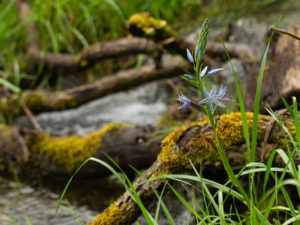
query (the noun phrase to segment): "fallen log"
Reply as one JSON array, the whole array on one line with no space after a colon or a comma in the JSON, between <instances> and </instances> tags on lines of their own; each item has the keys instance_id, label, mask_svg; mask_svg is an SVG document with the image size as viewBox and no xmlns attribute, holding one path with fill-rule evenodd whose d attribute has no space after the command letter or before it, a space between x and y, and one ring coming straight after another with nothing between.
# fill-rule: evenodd
<instances>
[{"instance_id":1,"label":"fallen log","mask_svg":"<svg viewBox=\"0 0 300 225\"><path fill-rule=\"evenodd\" d=\"M156 180L142 184L146 179L154 178L162 174L171 174L180 173L191 168L191 161L195 166L207 159L214 160L218 160L218 152L216 148L216 141L208 118L203 118L187 127L183 126L169 134L162 142L162 149L156 160L148 170L143 173L144 174L133 183L139 197L146 207L156 199L153 189L159 192L165 183L164 180ZM217 124L217 129L224 149L228 155L234 156L228 159L232 165L236 164L241 165L246 163L248 159L247 151L240 151L240 146L245 142L242 125L241 117L241 113L234 113L227 115L222 115ZM141 213L136 201L131 198L129 193L126 192L104 211L94 218L93 222L87 223L87 225L115 225L113 224L125 225L132 224ZM268 137L268 144L263 147L272 150L279 148L285 148L284 134L279 125L275 124ZM267 130L270 129L269 125L273 119L269 116L259 115L258 138L258 144L263 141ZM295 128L293 123L289 116L283 116L282 121L295 138ZM253 113L247 113L248 126L251 130L253 119ZM260 151L257 151L257 158L260 159ZM270 151L261 151L266 154L270 154Z\"/></svg>"},{"instance_id":2,"label":"fallen log","mask_svg":"<svg viewBox=\"0 0 300 225\"><path fill-rule=\"evenodd\" d=\"M144 126L138 127L133 125L117 123L112 123L105 126L103 129L92 132L87 137L71 135L73 136L67 136L53 137L48 134L39 132L31 132L24 130L16 134L16 127L12 127L0 125L0 167L3 169L19 169L20 173L38 174L44 176L69 177L82 162L91 156L96 157L110 164L112 164L105 154L109 155L112 158L118 163L120 167L126 171L135 172L128 166L131 165L139 169L146 168L152 164L160 150L160 143L161 139L149 142L150 136L157 130L150 126ZM109 171L105 168L94 165L89 165L81 171L80 176L85 177L96 177L108 175ZM24 143L25 143L28 152L23 152ZM24 141L23 143L20 138Z\"/></svg>"},{"instance_id":3,"label":"fallen log","mask_svg":"<svg viewBox=\"0 0 300 225\"><path fill-rule=\"evenodd\" d=\"M86 84L63 91L50 92L37 90L31 91L23 91L20 98L29 109L34 113L67 109L76 107L90 101L106 95L135 87L142 84L156 80L177 76L182 74L191 69L191 65L184 60L174 59L170 59L162 62L162 66L157 69L155 64L147 65L137 69L136 68L123 71L104 77L101 79L92 83ZM24 114L22 109L19 104L19 97L15 94L10 96L4 96L0 98L0 113L6 118L12 118Z\"/></svg>"}]
</instances>

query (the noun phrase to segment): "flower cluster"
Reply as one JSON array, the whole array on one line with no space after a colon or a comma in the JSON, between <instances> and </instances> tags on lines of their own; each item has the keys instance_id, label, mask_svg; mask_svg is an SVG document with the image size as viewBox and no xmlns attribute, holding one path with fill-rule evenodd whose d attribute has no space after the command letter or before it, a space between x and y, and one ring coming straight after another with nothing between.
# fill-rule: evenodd
<instances>
[{"instance_id":1,"label":"flower cluster","mask_svg":"<svg viewBox=\"0 0 300 225\"><path fill-rule=\"evenodd\" d=\"M222 68L213 69L209 71L207 66L203 68L200 64L201 61L205 52L206 45L209 26L208 20L205 20L202 26L201 32L200 32L198 44L195 49L194 54L191 53L189 49L187 49L187 58L189 62L193 64L196 74L195 76L189 74L185 74L181 77L200 90L202 96L202 100L198 102L194 102L190 99L181 93L178 97L177 100L183 103L178 109L186 108L192 103L200 105L200 106L208 103L209 109L213 115L216 106L225 107L225 105L221 102L234 101L224 97L226 93L227 88L221 85L218 95L217 92L217 87L215 86L208 92L203 84L203 82L206 77L214 75L224 69Z\"/></svg>"}]
</instances>

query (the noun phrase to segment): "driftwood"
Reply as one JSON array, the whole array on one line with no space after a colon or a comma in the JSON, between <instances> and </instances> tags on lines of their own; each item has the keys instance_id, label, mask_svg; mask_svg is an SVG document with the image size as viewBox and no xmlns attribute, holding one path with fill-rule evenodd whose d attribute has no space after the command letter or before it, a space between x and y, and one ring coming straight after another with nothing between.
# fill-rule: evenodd
<instances>
[{"instance_id":1,"label":"driftwood","mask_svg":"<svg viewBox=\"0 0 300 225\"><path fill-rule=\"evenodd\" d=\"M96 131L85 137L79 136L67 136L53 137L45 133L35 132L31 132L25 129L20 131L19 128L0 125L0 162L1 168L12 169L20 169L20 173L38 174L46 176L69 177L80 164L86 159L92 156L101 159L110 164L112 164L104 154L105 153L115 160L124 171L134 172L129 166L130 165L138 169L146 168L154 162L160 150L160 139L148 143L156 129L150 126L145 126L137 127L132 125L113 123L105 126L103 129ZM95 164L90 164L80 172L80 176L84 177L101 176L108 175L110 172L105 168ZM32 172L40 171L36 173Z\"/></svg>"},{"instance_id":2,"label":"driftwood","mask_svg":"<svg viewBox=\"0 0 300 225\"><path fill-rule=\"evenodd\" d=\"M170 59L163 62L161 68L156 68L156 64L147 65L137 69L131 69L107 76L95 82L73 88L63 91L50 92L44 91L26 91L22 92L21 99L33 113L66 109L75 107L100 97L116 92L129 89L148 82L155 80L177 76L184 73L190 69L191 69L191 65L187 62L183 60ZM0 110L3 116L7 118L11 118L20 115L24 113L19 104L19 99L17 95L13 95L9 96L3 96L0 100Z\"/></svg>"},{"instance_id":3,"label":"driftwood","mask_svg":"<svg viewBox=\"0 0 300 225\"><path fill-rule=\"evenodd\" d=\"M182 127L169 134L162 143L162 149L157 159L148 170L143 173L143 175L134 182L134 186L141 200L146 207L156 199L153 189L159 192L165 183L163 180L157 180L142 184L147 179L156 177L161 174L179 173L187 169L191 169L190 159L194 165L198 165L202 161L207 159L214 160L218 159L218 153L216 149L216 143L213 132L210 126L207 117L188 127ZM244 143L244 139L240 112L221 116L217 124L218 133L222 142L224 149L229 157L230 164L244 165L248 158L247 152L240 150L240 145ZM114 225L112 224L127 225L133 223L141 213L141 212L135 201L131 198L128 192L126 192L109 207L96 217L93 222L88 223L88 225ZM279 147L284 148L284 133L276 123L271 130L267 139L268 144L264 144L264 152L269 155L271 151ZM270 125L273 121L272 117L259 115L259 120L258 143L262 142L265 136L266 131L270 129ZM295 137L295 128L289 116L284 116L282 120ZM248 124L251 130L252 124L253 114L248 112L247 116L248 120ZM257 151L258 156L261 152Z\"/></svg>"},{"instance_id":4,"label":"driftwood","mask_svg":"<svg viewBox=\"0 0 300 225\"><path fill-rule=\"evenodd\" d=\"M292 37L280 34L276 41L272 43L268 56L267 63L265 68L263 80L262 84L261 97L261 112L265 112L264 106L269 106L274 109L282 108L283 104L280 98L280 94L284 96L291 103L291 97L295 95L299 101L300 97L300 41L292 38ZM248 109L253 108L253 102L255 94L258 74L256 73L251 76L248 76L248 85L247 90L248 94L247 101ZM291 27L290 27L288 31L297 35L300 35L300 29L296 25Z\"/></svg>"}]
</instances>

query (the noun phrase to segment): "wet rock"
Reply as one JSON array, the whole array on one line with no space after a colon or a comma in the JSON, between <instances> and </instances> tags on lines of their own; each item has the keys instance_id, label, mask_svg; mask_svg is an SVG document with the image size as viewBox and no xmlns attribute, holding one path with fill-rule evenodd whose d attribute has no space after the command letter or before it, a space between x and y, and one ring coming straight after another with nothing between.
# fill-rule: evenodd
<instances>
[{"instance_id":1,"label":"wet rock","mask_svg":"<svg viewBox=\"0 0 300 225\"><path fill-rule=\"evenodd\" d=\"M163 82L155 82L141 86L135 89L110 95L93 101L74 109L69 110L45 113L42 113L36 116L36 119L44 131L53 135L63 135L70 134L85 135L93 131L101 128L106 124L112 122L120 122L141 125L146 125L148 124L155 125L158 121L162 113L167 110L166 104L169 98L168 93L169 93L167 85ZM30 127L32 126L26 116L17 119L17 124L22 127Z\"/></svg>"}]
</instances>

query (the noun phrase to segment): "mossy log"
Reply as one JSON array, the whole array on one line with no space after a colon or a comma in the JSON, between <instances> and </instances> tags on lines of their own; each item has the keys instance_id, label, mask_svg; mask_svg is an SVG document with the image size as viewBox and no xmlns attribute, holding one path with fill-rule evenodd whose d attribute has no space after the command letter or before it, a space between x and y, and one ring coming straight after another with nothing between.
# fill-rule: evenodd
<instances>
[{"instance_id":1,"label":"mossy log","mask_svg":"<svg viewBox=\"0 0 300 225\"><path fill-rule=\"evenodd\" d=\"M138 69L136 68L123 71L105 77L97 81L79 86L63 91L50 92L37 90L33 91L26 91L22 92L21 98L26 106L34 113L67 109L76 107L90 101L109 94L120 91L129 89L154 80L162 79L177 76L191 69L191 65L184 60L176 59L163 60L161 68L156 68L155 64L143 66ZM15 94L10 96L4 96L0 98L0 111L5 118L10 118L24 114L24 113L19 103L19 97Z\"/></svg>"},{"instance_id":2,"label":"mossy log","mask_svg":"<svg viewBox=\"0 0 300 225\"><path fill-rule=\"evenodd\" d=\"M162 142L162 149L156 160L148 170L143 173L143 175L134 182L134 186L141 200L146 207L156 199L153 189L159 192L164 184L164 180L157 180L142 184L146 179L157 177L161 174L173 174L182 172L191 169L190 161L196 166L205 160L218 160L218 152L216 148L216 142L213 131L207 118L203 118L187 127L183 126L169 134ZM242 165L246 163L248 159L247 150L241 150L240 146L245 142L242 125L241 117L241 113L234 113L227 115L222 115L217 123L217 128L222 144L231 164ZM87 225L125 225L132 224L141 213L139 208L134 200L130 196L126 191L122 196ZM270 131L267 143L264 143L264 147L261 152L258 147L257 154L257 158L261 158L260 154L263 152L267 156L271 150L278 148L285 148L284 133L278 125L273 123L272 129L270 130L270 125L273 120L270 116L259 115L258 138L258 143L262 143L268 130ZM293 123L289 116L282 116L282 121L294 137L295 135L295 128ZM253 113L247 113L247 118L250 130L253 122ZM277 160L278 164L281 161ZM270 151L265 151L267 149Z\"/></svg>"},{"instance_id":3,"label":"mossy log","mask_svg":"<svg viewBox=\"0 0 300 225\"><path fill-rule=\"evenodd\" d=\"M265 106L269 106L274 109L278 109L283 107L283 103L281 100L280 95L284 96L290 104L292 96L296 96L299 103L300 95L300 41L289 36L281 34L277 34L272 42L269 52L262 83L263 87L261 91L261 103L260 108L261 112L265 112ZM258 75L258 71L252 75L247 76L248 80L247 93L248 97L246 102L249 109L253 107ZM299 25L293 25L287 30L290 32L299 36L300 34L300 30Z\"/></svg>"},{"instance_id":4,"label":"mossy log","mask_svg":"<svg viewBox=\"0 0 300 225\"><path fill-rule=\"evenodd\" d=\"M155 128L148 126L137 127L132 125L119 123L112 123L107 125L103 129L90 133L87 137L79 136L65 136L53 137L45 133L30 132L26 131L19 132L26 144L28 151L26 159L17 135L14 131L14 127L0 125L0 164L2 169L19 169L21 173L39 174L44 176L69 177L80 165L85 160L90 157L96 157L110 164L112 164L108 158L103 154L105 153L115 160L123 170L133 172L129 167L130 164L136 168L146 168L152 164L160 150L160 140L158 140L148 143L149 135L155 132ZM96 164L91 163L80 172L80 176L84 177L101 176L111 174L107 169ZM36 173L33 171L40 171Z\"/></svg>"}]
</instances>

